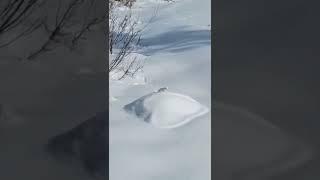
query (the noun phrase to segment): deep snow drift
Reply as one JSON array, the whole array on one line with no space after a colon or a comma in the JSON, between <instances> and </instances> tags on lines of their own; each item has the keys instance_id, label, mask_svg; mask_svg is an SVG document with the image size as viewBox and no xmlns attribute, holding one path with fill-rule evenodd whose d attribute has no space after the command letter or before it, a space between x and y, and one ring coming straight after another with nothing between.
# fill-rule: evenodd
<instances>
[{"instance_id":1,"label":"deep snow drift","mask_svg":"<svg viewBox=\"0 0 320 180\"><path fill-rule=\"evenodd\" d=\"M117 81L117 74L111 74L109 81L110 88L109 115L109 179L116 180L138 179L143 180L183 180L187 179L196 180L211 180L211 114L206 112L204 107L210 108L211 104L210 99L211 88L210 79L211 70L210 45L210 1L206 0L197 1L187 0L168 3L162 1L148 0L139 0L134 6L134 11L144 22L154 11L158 6L158 14L148 27L142 39L142 49L136 54L140 57L147 58L143 71L139 71L135 76ZM313 149L305 143L301 143L298 139L284 132L256 114L238 107L215 102L213 117L213 135L215 167L213 177L220 180L240 179L272 179L278 174L302 166L313 158ZM74 138L73 133L69 133L62 135L71 139L83 139L74 144L71 148L79 159L86 161L96 149L99 154L103 153L99 147L103 145L104 136L98 133L92 133L91 129L96 129L100 125L91 119L71 131L78 135L88 138ZM102 172L105 166L95 155L89 165ZM149 93L161 87L169 87L174 93L167 92L164 88L159 92ZM177 127L173 129L165 129L156 127ZM191 121L187 121L197 115L202 115ZM153 125L141 121L141 117ZM94 142L91 147L85 142ZM126 110L137 116L128 115ZM181 106L190 105L188 109ZM70 147L68 142L66 147Z\"/></svg>"},{"instance_id":2,"label":"deep snow drift","mask_svg":"<svg viewBox=\"0 0 320 180\"><path fill-rule=\"evenodd\" d=\"M158 0L137 0L133 7L134 16L140 20L142 26L147 24L141 39L141 46L136 52L146 59L143 69L134 76L119 81L114 78L109 79L110 94L109 135L109 178L113 180L123 180L130 179L149 180L196 179L207 180L211 179L211 113L205 111L211 107L211 80L211 59L210 0L184 0L169 2ZM150 93L158 91L161 87L167 87L171 92ZM168 129L158 127L177 127ZM135 115L143 116L142 120ZM133 112L128 114L128 110Z\"/></svg>"},{"instance_id":3,"label":"deep snow drift","mask_svg":"<svg viewBox=\"0 0 320 180\"><path fill-rule=\"evenodd\" d=\"M166 89L162 88L155 92L151 93L140 98L131 103L124 106L124 109L129 113L133 114L137 117L141 118L145 121L150 123L154 126L158 128L173 128L181 126L196 118L205 114L208 112L208 109L190 97L183 95L175 93L169 92Z\"/></svg>"}]
</instances>

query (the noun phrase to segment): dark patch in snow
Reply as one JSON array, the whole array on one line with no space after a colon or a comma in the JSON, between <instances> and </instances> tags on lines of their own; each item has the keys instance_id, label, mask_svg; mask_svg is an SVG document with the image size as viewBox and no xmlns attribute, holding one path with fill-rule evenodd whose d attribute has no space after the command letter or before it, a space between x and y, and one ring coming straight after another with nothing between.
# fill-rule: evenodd
<instances>
[{"instance_id":1,"label":"dark patch in snow","mask_svg":"<svg viewBox=\"0 0 320 180\"><path fill-rule=\"evenodd\" d=\"M138 117L144 119L145 122L150 122L150 118L151 114L149 113L146 114L146 110L144 108L144 100L149 97L158 92L154 92L149 94L148 94L138 99L131 103L124 106L123 109L128 113L132 113L136 115Z\"/></svg>"},{"instance_id":2,"label":"dark patch in snow","mask_svg":"<svg viewBox=\"0 0 320 180\"><path fill-rule=\"evenodd\" d=\"M211 31L209 30L175 30L160 34L156 36L142 39L141 41L141 45L148 48L143 51L142 53L146 55L150 55L159 52L181 52L192 49L201 47L202 46L206 46L211 44Z\"/></svg>"},{"instance_id":3,"label":"dark patch in snow","mask_svg":"<svg viewBox=\"0 0 320 180\"><path fill-rule=\"evenodd\" d=\"M45 149L51 154L58 159L65 160L69 160L73 159L80 160L84 167L90 174L105 177L107 176L106 171L108 167L108 154L108 132L107 128L108 122L108 114L106 111L97 114L93 117L87 120L81 124L70 130L62 134L56 136L50 139Z\"/></svg>"}]
</instances>

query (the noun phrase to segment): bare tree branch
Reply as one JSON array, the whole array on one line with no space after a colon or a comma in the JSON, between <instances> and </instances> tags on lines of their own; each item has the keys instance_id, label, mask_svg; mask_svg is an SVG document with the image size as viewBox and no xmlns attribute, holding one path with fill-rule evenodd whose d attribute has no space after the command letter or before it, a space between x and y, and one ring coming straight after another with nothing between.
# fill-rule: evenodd
<instances>
[{"instance_id":1,"label":"bare tree branch","mask_svg":"<svg viewBox=\"0 0 320 180\"><path fill-rule=\"evenodd\" d=\"M123 79L126 76L131 76L143 67L142 66L141 59L137 59L137 57L132 57L135 50L139 47L140 39L142 34L143 28L139 27L138 21L133 18L130 10L125 14L119 15L116 11L115 13L116 7L116 3L113 1L109 1L109 30L110 28L109 37L109 67L108 71L114 73L122 73L119 79ZM127 1L123 2L125 6Z\"/></svg>"},{"instance_id":2,"label":"bare tree branch","mask_svg":"<svg viewBox=\"0 0 320 180\"><path fill-rule=\"evenodd\" d=\"M59 0L58 3L55 16L55 21L53 27L48 26L50 22L44 23L43 27L49 34L47 39L39 49L32 53L26 58L29 60L34 60L41 54L45 52L51 51L58 47L63 46L69 46L70 43L70 50L72 50L78 45L79 41L85 39L86 33L90 31L93 26L100 23L104 21L106 17L95 13L94 5L96 0L71 0L68 4L62 3L66 1ZM84 15L78 11L82 8L87 8L90 10L86 13L85 21L78 20Z\"/></svg>"},{"instance_id":3,"label":"bare tree branch","mask_svg":"<svg viewBox=\"0 0 320 180\"><path fill-rule=\"evenodd\" d=\"M41 6L41 4L40 0L5 0L7 1L3 3L5 4L0 4L0 37L4 37L5 34L17 29L18 25L22 28L19 29L21 32L17 35L6 42L1 43L0 48L9 45L24 36L31 33L32 32L38 28L39 28L40 22L40 18L38 18L34 20L30 23L32 25L27 25L26 27L22 27L23 26L23 22L32 15L35 9Z\"/></svg>"}]
</instances>

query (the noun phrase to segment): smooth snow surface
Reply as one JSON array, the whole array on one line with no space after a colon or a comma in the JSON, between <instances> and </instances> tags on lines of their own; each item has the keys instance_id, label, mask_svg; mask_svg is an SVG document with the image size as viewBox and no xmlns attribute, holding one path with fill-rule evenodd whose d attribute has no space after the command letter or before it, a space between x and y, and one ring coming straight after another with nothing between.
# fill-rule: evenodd
<instances>
[{"instance_id":1,"label":"smooth snow surface","mask_svg":"<svg viewBox=\"0 0 320 180\"><path fill-rule=\"evenodd\" d=\"M134 16L139 20L141 25L146 27L141 38L141 46L135 53L140 54L144 59L144 68L134 76L119 81L115 78L109 79L110 96L109 109L109 179L116 180L207 180L211 179L211 112L204 114L178 128L164 129L156 127L172 127L188 121L191 117L205 112L203 106L210 109L211 105L211 53L210 0L177 0L173 2L168 2L161 0L137 0L133 7ZM148 94L163 87L168 87L170 92L153 93L152 97L146 98L144 109L140 106L130 106L143 110L142 117L153 111L152 117L147 118L148 123L126 112L123 107ZM196 100L199 104L194 102L190 98ZM185 112L187 117L182 117ZM120 10L122 14L125 9Z\"/></svg>"},{"instance_id":2,"label":"smooth snow surface","mask_svg":"<svg viewBox=\"0 0 320 180\"><path fill-rule=\"evenodd\" d=\"M142 97L127 105L124 108L127 112L132 113L138 117L143 119L158 128L173 128L178 127L185 124L194 119L208 112L208 109L190 97L183 95L166 91L161 90L157 91Z\"/></svg>"}]
</instances>

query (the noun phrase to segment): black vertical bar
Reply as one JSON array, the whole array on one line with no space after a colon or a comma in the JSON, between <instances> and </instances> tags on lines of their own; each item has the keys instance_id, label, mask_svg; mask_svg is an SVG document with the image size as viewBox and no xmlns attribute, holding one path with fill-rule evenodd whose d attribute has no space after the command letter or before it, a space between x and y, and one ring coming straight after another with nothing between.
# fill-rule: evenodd
<instances>
[{"instance_id":1,"label":"black vertical bar","mask_svg":"<svg viewBox=\"0 0 320 180\"><path fill-rule=\"evenodd\" d=\"M213 136L214 150L213 156L214 166L213 177L220 180L239 179L271 179L275 180L298 179L319 179L320 175L319 143L320 115L319 110L320 104L319 97L319 69L320 65L319 36L320 25L316 22L320 15L318 8L320 1L301 1L297 0L285 1L253 0L238 1L234 0L214 1L214 16L217 26L217 36L214 74L215 88L214 92L215 106L213 118Z\"/></svg>"},{"instance_id":2,"label":"black vertical bar","mask_svg":"<svg viewBox=\"0 0 320 180\"><path fill-rule=\"evenodd\" d=\"M108 101L107 110L108 114L106 126L106 132L107 136L106 141L107 139L105 146L107 147L104 149L108 150L106 152L106 162L107 166L106 170L106 174L105 178L109 180L109 101L110 103L109 98L109 72L108 70L107 76L108 80L107 91L107 103ZM106 45L107 63L106 69L109 70L109 33L109 0L107 0L107 12L107 16L106 23L108 23L106 26L106 34L107 40Z\"/></svg>"},{"instance_id":3,"label":"black vertical bar","mask_svg":"<svg viewBox=\"0 0 320 180\"><path fill-rule=\"evenodd\" d=\"M90 4L91 0L38 0L2 0L0 4L0 22L3 26L0 32L0 164L0 179L63 179L74 180L89 179L98 175L105 179L109 177L108 160L109 138L108 99L109 89L107 67L108 58L107 53L108 45L106 41L109 30L106 19L85 31L81 32L78 23L86 17L82 17L88 10L89 6L84 6L83 3ZM97 16L102 17L100 12L107 13L108 9L104 1L96 0L95 11ZM78 42L78 46L72 46L73 40L80 32L84 35ZM32 2L40 2L34 7ZM69 9L72 13L65 13ZM62 18L69 19L62 22ZM65 26L62 28L56 25ZM73 4L70 9L69 4Z\"/></svg>"}]
</instances>

